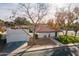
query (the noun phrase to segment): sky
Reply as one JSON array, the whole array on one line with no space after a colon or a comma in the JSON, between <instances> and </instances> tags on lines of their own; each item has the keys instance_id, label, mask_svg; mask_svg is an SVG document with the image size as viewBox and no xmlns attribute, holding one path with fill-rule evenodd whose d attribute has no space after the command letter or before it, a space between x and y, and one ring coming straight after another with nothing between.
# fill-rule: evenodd
<instances>
[{"instance_id":1,"label":"sky","mask_svg":"<svg viewBox=\"0 0 79 59\"><path fill-rule=\"evenodd\" d=\"M14 10L16 10L18 7L18 3L0 3L0 19L6 20L10 21L9 17L12 15L11 11ZM78 6L79 4L77 3L73 4L75 3L68 4L70 3L56 3L58 4L54 3L52 4L51 5L50 15L48 15L46 19L48 18L52 18L53 16L52 15L54 14L56 6L58 8L67 7L68 5L72 5L71 11L74 6Z\"/></svg>"},{"instance_id":2,"label":"sky","mask_svg":"<svg viewBox=\"0 0 79 59\"><path fill-rule=\"evenodd\" d=\"M11 17L11 14L12 16L11 11L16 9L17 8L17 4L13 3L0 3L0 19L6 20L10 20L8 19L10 15Z\"/></svg>"}]
</instances>

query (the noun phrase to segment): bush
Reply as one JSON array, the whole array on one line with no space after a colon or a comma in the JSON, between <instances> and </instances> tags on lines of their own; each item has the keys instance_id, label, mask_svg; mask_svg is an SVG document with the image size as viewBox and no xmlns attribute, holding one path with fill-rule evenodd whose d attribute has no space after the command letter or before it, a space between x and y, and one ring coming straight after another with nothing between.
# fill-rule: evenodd
<instances>
[{"instance_id":1,"label":"bush","mask_svg":"<svg viewBox=\"0 0 79 59\"><path fill-rule=\"evenodd\" d=\"M5 44L6 42L6 38L4 39L2 39L3 35L1 33L0 36L0 44Z\"/></svg>"},{"instance_id":2,"label":"bush","mask_svg":"<svg viewBox=\"0 0 79 59\"><path fill-rule=\"evenodd\" d=\"M2 39L4 40L0 40L0 44L6 44L6 39Z\"/></svg>"},{"instance_id":3,"label":"bush","mask_svg":"<svg viewBox=\"0 0 79 59\"><path fill-rule=\"evenodd\" d=\"M38 34L35 34L35 39L38 39Z\"/></svg>"},{"instance_id":4,"label":"bush","mask_svg":"<svg viewBox=\"0 0 79 59\"><path fill-rule=\"evenodd\" d=\"M79 42L79 37L77 37L66 35L61 35L63 36L59 36L59 41L64 44L75 43Z\"/></svg>"},{"instance_id":5,"label":"bush","mask_svg":"<svg viewBox=\"0 0 79 59\"><path fill-rule=\"evenodd\" d=\"M0 27L0 32L5 32L6 30L6 28L4 27Z\"/></svg>"},{"instance_id":6,"label":"bush","mask_svg":"<svg viewBox=\"0 0 79 59\"><path fill-rule=\"evenodd\" d=\"M0 34L0 41L2 37L2 34Z\"/></svg>"},{"instance_id":7,"label":"bush","mask_svg":"<svg viewBox=\"0 0 79 59\"><path fill-rule=\"evenodd\" d=\"M32 33L32 31L33 30L29 29L29 32Z\"/></svg>"}]
</instances>

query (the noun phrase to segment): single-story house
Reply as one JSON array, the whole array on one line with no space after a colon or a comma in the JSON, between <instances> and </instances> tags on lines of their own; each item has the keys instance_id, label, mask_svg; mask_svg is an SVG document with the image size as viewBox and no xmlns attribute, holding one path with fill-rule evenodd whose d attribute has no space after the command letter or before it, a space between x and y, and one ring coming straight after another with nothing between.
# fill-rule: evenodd
<instances>
[{"instance_id":1,"label":"single-story house","mask_svg":"<svg viewBox=\"0 0 79 59\"><path fill-rule=\"evenodd\" d=\"M37 26L35 30L35 31L38 35L39 38L46 37L50 37L48 36L52 37L55 37L56 33L60 32L60 30L57 30L49 28L48 25L37 25ZM58 34L57 35L58 37Z\"/></svg>"},{"instance_id":2,"label":"single-story house","mask_svg":"<svg viewBox=\"0 0 79 59\"><path fill-rule=\"evenodd\" d=\"M72 30L68 30L67 35L71 35L74 36L75 34L76 33ZM66 31L67 30L62 30L65 35ZM77 33L77 36L79 36L79 30Z\"/></svg>"},{"instance_id":3,"label":"single-story house","mask_svg":"<svg viewBox=\"0 0 79 59\"><path fill-rule=\"evenodd\" d=\"M15 29L27 29L33 26L29 25L15 25Z\"/></svg>"}]
</instances>

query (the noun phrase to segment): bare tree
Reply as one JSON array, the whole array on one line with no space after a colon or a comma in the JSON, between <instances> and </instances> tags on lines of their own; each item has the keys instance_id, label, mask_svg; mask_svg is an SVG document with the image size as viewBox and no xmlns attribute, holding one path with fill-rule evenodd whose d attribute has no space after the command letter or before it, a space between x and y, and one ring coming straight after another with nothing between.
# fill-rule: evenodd
<instances>
[{"instance_id":1,"label":"bare tree","mask_svg":"<svg viewBox=\"0 0 79 59\"><path fill-rule=\"evenodd\" d=\"M16 16L17 12L17 10L11 10L12 15L9 17L9 19L14 20Z\"/></svg>"},{"instance_id":2,"label":"bare tree","mask_svg":"<svg viewBox=\"0 0 79 59\"><path fill-rule=\"evenodd\" d=\"M65 35L67 35L68 30L69 30L71 25L74 21L76 18L75 17L75 13L74 15L73 11L71 11L70 7L71 9L71 5L70 4L67 8L69 9L67 10L64 9L66 8L61 9L61 11L57 12L56 16L57 20L58 21L60 26L64 28L66 30Z\"/></svg>"},{"instance_id":3,"label":"bare tree","mask_svg":"<svg viewBox=\"0 0 79 59\"><path fill-rule=\"evenodd\" d=\"M47 15L49 7L48 4L40 3L33 4L27 3L28 4L22 3L20 3L19 6L20 6L20 10L24 11L25 14L27 19L31 20L31 21L33 25L33 39L31 40L35 41L35 34L36 32L35 31L36 27L40 20L41 22L42 18L43 20L46 15Z\"/></svg>"},{"instance_id":4,"label":"bare tree","mask_svg":"<svg viewBox=\"0 0 79 59\"><path fill-rule=\"evenodd\" d=\"M76 15L77 16L79 16L79 7L75 7L73 11Z\"/></svg>"},{"instance_id":5,"label":"bare tree","mask_svg":"<svg viewBox=\"0 0 79 59\"><path fill-rule=\"evenodd\" d=\"M79 29L79 22L76 22L75 24L74 22L72 26L75 33L75 38Z\"/></svg>"}]
</instances>

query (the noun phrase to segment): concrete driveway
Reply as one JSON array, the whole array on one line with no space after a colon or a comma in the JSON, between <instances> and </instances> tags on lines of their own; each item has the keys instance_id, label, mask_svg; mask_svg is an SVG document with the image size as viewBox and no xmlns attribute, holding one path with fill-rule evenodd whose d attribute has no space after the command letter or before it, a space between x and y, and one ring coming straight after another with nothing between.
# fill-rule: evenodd
<instances>
[{"instance_id":1,"label":"concrete driveway","mask_svg":"<svg viewBox=\"0 0 79 59\"><path fill-rule=\"evenodd\" d=\"M29 38L27 34L21 29L8 29L7 32L7 43L19 41L28 41Z\"/></svg>"},{"instance_id":2,"label":"concrete driveway","mask_svg":"<svg viewBox=\"0 0 79 59\"><path fill-rule=\"evenodd\" d=\"M22 46L23 44L27 43L29 37L28 36L22 29L15 29L17 30L12 29L8 29L7 32L7 37L6 35L7 39L7 42L6 47L3 49L4 50L0 52L0 55L4 55L2 56L7 55L11 52Z\"/></svg>"}]
</instances>

